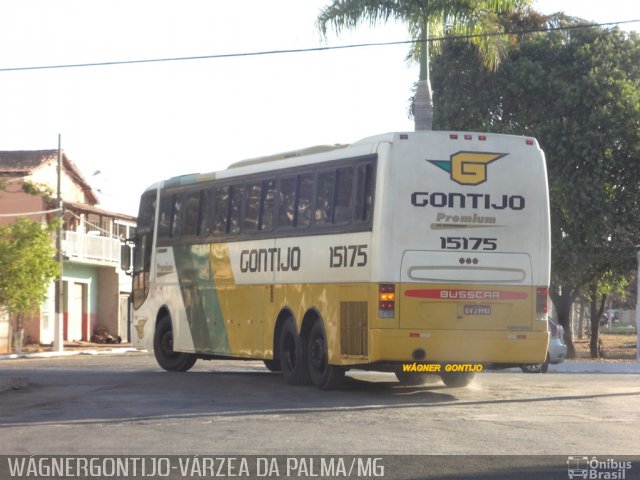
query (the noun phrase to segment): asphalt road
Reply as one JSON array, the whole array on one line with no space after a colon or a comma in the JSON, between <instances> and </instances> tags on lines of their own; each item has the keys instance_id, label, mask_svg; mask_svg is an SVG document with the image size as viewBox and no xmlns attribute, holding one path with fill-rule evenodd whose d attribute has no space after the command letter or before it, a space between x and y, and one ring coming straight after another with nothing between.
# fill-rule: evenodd
<instances>
[{"instance_id":1,"label":"asphalt road","mask_svg":"<svg viewBox=\"0 0 640 480\"><path fill-rule=\"evenodd\" d=\"M436 378L432 384L418 387L401 387L391 374L354 374L340 391L321 392L312 387L292 387L285 384L280 375L268 372L260 362L199 361L192 371L183 374L164 372L156 365L152 355L140 352L117 355L83 356L40 359L3 360L0 364L0 380L6 387L0 394L0 450L3 454L36 455L194 455L229 454L238 455L561 455L640 455L640 382L635 374L610 374L486 372L478 375L470 387L449 389Z\"/></svg>"}]
</instances>

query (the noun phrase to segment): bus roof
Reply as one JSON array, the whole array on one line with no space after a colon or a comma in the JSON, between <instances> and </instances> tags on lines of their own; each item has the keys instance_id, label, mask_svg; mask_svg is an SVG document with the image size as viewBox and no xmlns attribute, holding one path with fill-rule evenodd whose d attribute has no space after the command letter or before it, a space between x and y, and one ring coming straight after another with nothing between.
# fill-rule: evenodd
<instances>
[{"instance_id":1,"label":"bus roof","mask_svg":"<svg viewBox=\"0 0 640 480\"><path fill-rule=\"evenodd\" d=\"M254 165L274 161L311 155L331 151L348 147L348 144L336 144L334 145L322 145L310 147L302 149L279 153L271 155L238 161L228 166L228 169Z\"/></svg>"},{"instance_id":2,"label":"bus roof","mask_svg":"<svg viewBox=\"0 0 640 480\"><path fill-rule=\"evenodd\" d=\"M363 147L382 142L392 143L399 139L405 139L418 135L428 135L439 136L451 139L466 138L471 135L464 132L436 131L427 131L423 132L390 132L363 138L351 144L321 145L238 161L231 164L224 170L206 173L198 173L176 176L150 186L147 190L153 189L158 187L169 188L196 184L217 179L228 178L249 173L268 170L272 168L285 168L299 163L305 157L311 157L325 153L343 150L354 149L354 156L365 153ZM494 137L518 137L514 135L492 133L487 135ZM310 163L317 159L310 158ZM329 155L331 160L335 155Z\"/></svg>"}]
</instances>

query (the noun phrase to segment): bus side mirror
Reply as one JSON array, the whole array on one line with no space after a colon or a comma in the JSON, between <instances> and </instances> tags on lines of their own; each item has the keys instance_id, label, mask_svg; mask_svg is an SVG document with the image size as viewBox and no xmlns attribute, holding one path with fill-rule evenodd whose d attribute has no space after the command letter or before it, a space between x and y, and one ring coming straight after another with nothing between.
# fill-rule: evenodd
<instances>
[{"instance_id":1,"label":"bus side mirror","mask_svg":"<svg viewBox=\"0 0 640 480\"><path fill-rule=\"evenodd\" d=\"M127 275L131 275L131 249L128 243L121 244L120 257L120 267Z\"/></svg>"}]
</instances>

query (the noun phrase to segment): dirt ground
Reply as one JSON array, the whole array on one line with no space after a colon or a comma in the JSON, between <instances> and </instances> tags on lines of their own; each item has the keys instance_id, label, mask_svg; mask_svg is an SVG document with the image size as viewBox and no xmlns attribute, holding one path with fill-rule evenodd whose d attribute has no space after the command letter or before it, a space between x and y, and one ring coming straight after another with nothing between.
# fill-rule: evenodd
<instances>
[{"instance_id":1,"label":"dirt ground","mask_svg":"<svg viewBox=\"0 0 640 480\"><path fill-rule=\"evenodd\" d=\"M637 338L637 334L622 334L600 333L599 337L602 341L602 350L604 359L615 360L636 360ZM589 336L584 335L582 339L574 339L574 343L578 359L591 359L589 344L590 340Z\"/></svg>"}]
</instances>

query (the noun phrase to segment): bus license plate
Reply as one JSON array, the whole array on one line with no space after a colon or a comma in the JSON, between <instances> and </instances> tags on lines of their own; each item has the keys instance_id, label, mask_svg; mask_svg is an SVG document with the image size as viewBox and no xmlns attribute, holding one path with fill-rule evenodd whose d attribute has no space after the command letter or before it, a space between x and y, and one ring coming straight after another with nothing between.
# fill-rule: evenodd
<instances>
[{"instance_id":1,"label":"bus license plate","mask_svg":"<svg viewBox=\"0 0 640 480\"><path fill-rule=\"evenodd\" d=\"M491 315L491 305L464 305L464 315Z\"/></svg>"}]
</instances>

